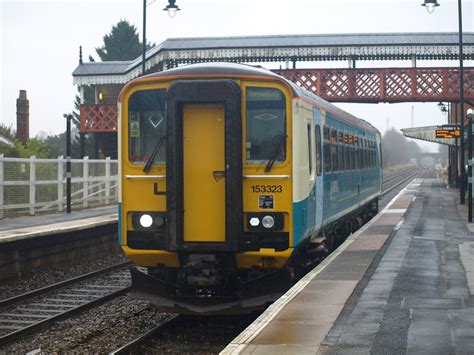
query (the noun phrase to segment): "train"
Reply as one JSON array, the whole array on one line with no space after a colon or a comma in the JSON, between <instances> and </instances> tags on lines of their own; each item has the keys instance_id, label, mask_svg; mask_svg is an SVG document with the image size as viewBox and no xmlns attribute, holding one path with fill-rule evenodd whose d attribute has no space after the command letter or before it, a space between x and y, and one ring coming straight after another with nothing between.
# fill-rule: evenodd
<instances>
[{"instance_id":1,"label":"train","mask_svg":"<svg viewBox=\"0 0 474 355\"><path fill-rule=\"evenodd\" d=\"M252 312L266 307L281 296L307 270L321 260L350 234L376 214L382 186L381 135L371 124L344 111L269 70L249 65L226 63L203 63L183 66L137 78L125 85L119 96L119 242L124 252L135 266L131 268L133 296L148 301L160 310L188 314L231 314Z\"/></svg>"}]
</instances>

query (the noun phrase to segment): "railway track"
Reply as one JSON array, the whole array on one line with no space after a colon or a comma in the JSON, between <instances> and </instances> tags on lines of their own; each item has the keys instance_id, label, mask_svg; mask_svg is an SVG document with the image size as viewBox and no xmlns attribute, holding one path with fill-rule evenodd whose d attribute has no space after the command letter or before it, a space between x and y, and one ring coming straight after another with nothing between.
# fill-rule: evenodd
<instances>
[{"instance_id":1,"label":"railway track","mask_svg":"<svg viewBox=\"0 0 474 355\"><path fill-rule=\"evenodd\" d=\"M411 168L407 168L397 172L389 175L383 178L382 191L382 196L387 194L399 186L408 181L414 178L421 173L420 171L415 169L415 170Z\"/></svg>"},{"instance_id":2,"label":"railway track","mask_svg":"<svg viewBox=\"0 0 474 355\"><path fill-rule=\"evenodd\" d=\"M104 301L118 296L130 290L130 275L127 267L131 262L123 262L118 264L32 291L7 299L0 302L0 345L6 344L24 335L44 328L53 322L65 318L94 306Z\"/></svg>"},{"instance_id":3,"label":"railway track","mask_svg":"<svg viewBox=\"0 0 474 355\"><path fill-rule=\"evenodd\" d=\"M163 322L152 328L125 344L119 348L109 353L109 355L119 355L128 354L148 340L153 336L163 329L168 326L174 321L183 316L179 314L170 314L169 317L165 318Z\"/></svg>"}]
</instances>

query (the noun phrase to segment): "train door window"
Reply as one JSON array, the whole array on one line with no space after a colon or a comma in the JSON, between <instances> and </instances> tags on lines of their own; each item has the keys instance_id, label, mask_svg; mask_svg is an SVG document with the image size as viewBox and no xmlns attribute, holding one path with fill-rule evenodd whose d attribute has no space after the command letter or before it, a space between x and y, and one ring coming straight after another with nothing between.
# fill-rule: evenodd
<instances>
[{"instance_id":1,"label":"train door window","mask_svg":"<svg viewBox=\"0 0 474 355\"><path fill-rule=\"evenodd\" d=\"M339 170L345 170L344 148L344 136L342 131L338 131L338 146L339 166Z\"/></svg>"},{"instance_id":2,"label":"train door window","mask_svg":"<svg viewBox=\"0 0 474 355\"><path fill-rule=\"evenodd\" d=\"M349 140L349 136L346 132L344 135L344 156L345 166L345 170L350 170L350 153Z\"/></svg>"},{"instance_id":3,"label":"train door window","mask_svg":"<svg viewBox=\"0 0 474 355\"><path fill-rule=\"evenodd\" d=\"M143 165L151 157L155 149L160 143L159 149L156 154L154 159L154 163L163 164L166 162L166 144L163 143L166 136L165 107L165 99L166 89L155 89L153 90L144 90L136 92L130 96L128 103L128 152L129 160L132 164Z\"/></svg>"},{"instance_id":4,"label":"train door window","mask_svg":"<svg viewBox=\"0 0 474 355\"><path fill-rule=\"evenodd\" d=\"M312 141L311 126L309 123L307 126L307 132L308 150L308 159L309 175L312 176L313 155Z\"/></svg>"},{"instance_id":5,"label":"train door window","mask_svg":"<svg viewBox=\"0 0 474 355\"><path fill-rule=\"evenodd\" d=\"M337 140L337 132L335 128L332 128L331 131L331 150L332 170L333 172L338 171L339 167L338 166L338 159Z\"/></svg>"},{"instance_id":6,"label":"train door window","mask_svg":"<svg viewBox=\"0 0 474 355\"><path fill-rule=\"evenodd\" d=\"M350 167L352 170L355 169L355 163L354 146L354 138L352 134L349 136L350 150Z\"/></svg>"},{"instance_id":7,"label":"train door window","mask_svg":"<svg viewBox=\"0 0 474 355\"><path fill-rule=\"evenodd\" d=\"M315 138L316 166L316 173L319 177L321 175L322 167L321 145L321 134L320 127L317 123L315 126Z\"/></svg>"},{"instance_id":8,"label":"train door window","mask_svg":"<svg viewBox=\"0 0 474 355\"><path fill-rule=\"evenodd\" d=\"M324 143L324 157L325 165L324 163L325 173L327 173L331 172L331 156L330 145L329 128L325 126L324 127L323 131Z\"/></svg>"},{"instance_id":9,"label":"train door window","mask_svg":"<svg viewBox=\"0 0 474 355\"><path fill-rule=\"evenodd\" d=\"M286 158L286 100L284 95L280 90L272 88L266 88L248 87L246 93L246 162L253 164L261 164L271 160L278 162L283 162Z\"/></svg>"}]
</instances>

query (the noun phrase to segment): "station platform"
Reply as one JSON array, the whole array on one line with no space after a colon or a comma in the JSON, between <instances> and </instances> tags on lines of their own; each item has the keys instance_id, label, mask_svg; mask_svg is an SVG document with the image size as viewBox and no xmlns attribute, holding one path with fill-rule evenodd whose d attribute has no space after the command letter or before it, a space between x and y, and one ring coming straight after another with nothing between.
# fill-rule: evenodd
<instances>
[{"instance_id":1,"label":"station platform","mask_svg":"<svg viewBox=\"0 0 474 355\"><path fill-rule=\"evenodd\" d=\"M474 353L474 228L461 217L465 212L462 205L458 210L459 190L449 189L439 179L416 179L403 190L373 219L350 237L333 253L302 279L227 346L220 354L368 354L427 353L431 354Z\"/></svg>"},{"instance_id":2,"label":"station platform","mask_svg":"<svg viewBox=\"0 0 474 355\"><path fill-rule=\"evenodd\" d=\"M7 218L0 220L0 244L18 240L38 237L63 233L70 231L86 229L109 224L117 223L117 206L109 206L105 207L95 208L77 211L73 211L71 214L62 213L34 216L29 216L13 218Z\"/></svg>"}]
</instances>

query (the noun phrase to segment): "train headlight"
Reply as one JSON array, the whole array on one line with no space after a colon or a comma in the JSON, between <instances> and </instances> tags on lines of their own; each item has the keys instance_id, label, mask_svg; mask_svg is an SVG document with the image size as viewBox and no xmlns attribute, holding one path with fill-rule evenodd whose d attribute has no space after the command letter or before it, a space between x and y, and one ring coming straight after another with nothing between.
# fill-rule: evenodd
<instances>
[{"instance_id":1,"label":"train headlight","mask_svg":"<svg viewBox=\"0 0 474 355\"><path fill-rule=\"evenodd\" d=\"M263 227L269 229L273 227L275 223L275 221L273 217L269 215L267 215L263 217L262 222Z\"/></svg>"},{"instance_id":2,"label":"train headlight","mask_svg":"<svg viewBox=\"0 0 474 355\"><path fill-rule=\"evenodd\" d=\"M162 230L166 229L166 212L132 212L131 217L132 215L132 225L135 230L151 231L158 230Z\"/></svg>"},{"instance_id":3,"label":"train headlight","mask_svg":"<svg viewBox=\"0 0 474 355\"><path fill-rule=\"evenodd\" d=\"M284 217L285 213L281 212L263 213L257 213L250 213L246 214L245 221L249 232L257 232L255 231L263 232L282 231L284 228Z\"/></svg>"},{"instance_id":4,"label":"train headlight","mask_svg":"<svg viewBox=\"0 0 474 355\"><path fill-rule=\"evenodd\" d=\"M140 217L139 221L140 225L144 228L148 228L152 226L153 222L153 218L148 214L144 214Z\"/></svg>"},{"instance_id":5,"label":"train headlight","mask_svg":"<svg viewBox=\"0 0 474 355\"><path fill-rule=\"evenodd\" d=\"M253 217L251 218L250 218L249 222L250 226L255 227L257 227L260 223L260 221L258 217Z\"/></svg>"}]
</instances>

